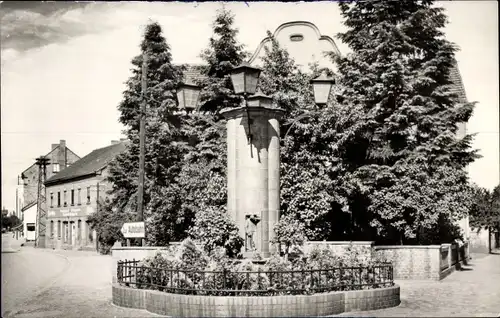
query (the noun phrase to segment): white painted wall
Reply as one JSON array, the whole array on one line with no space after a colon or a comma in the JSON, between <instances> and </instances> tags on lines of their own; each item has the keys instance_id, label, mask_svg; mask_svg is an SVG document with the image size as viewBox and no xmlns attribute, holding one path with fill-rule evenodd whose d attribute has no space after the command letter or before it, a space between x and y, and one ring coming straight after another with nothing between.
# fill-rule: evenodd
<instances>
[{"instance_id":1,"label":"white painted wall","mask_svg":"<svg viewBox=\"0 0 500 318\"><path fill-rule=\"evenodd\" d=\"M23 232L25 236L26 240L35 240L37 222L36 221L37 206L36 204L24 211ZM35 225L35 231L28 231L27 228L27 224L30 223L34 223Z\"/></svg>"}]
</instances>

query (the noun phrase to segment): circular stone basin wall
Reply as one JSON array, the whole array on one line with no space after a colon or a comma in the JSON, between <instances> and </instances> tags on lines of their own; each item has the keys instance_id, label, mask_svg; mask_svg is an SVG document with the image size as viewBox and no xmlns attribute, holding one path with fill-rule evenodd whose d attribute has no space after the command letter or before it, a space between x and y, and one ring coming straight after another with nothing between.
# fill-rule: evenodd
<instances>
[{"instance_id":1,"label":"circular stone basin wall","mask_svg":"<svg viewBox=\"0 0 500 318\"><path fill-rule=\"evenodd\" d=\"M323 316L352 311L361 311L379 309L398 306L400 302L400 287L396 285L392 287L368 290L342 291L311 295L279 296L201 296L174 294L151 290L137 289L113 284L112 291L113 303L118 306L131 308L142 309L161 315L183 317L260 317L264 316L271 317L290 317Z\"/></svg>"}]
</instances>

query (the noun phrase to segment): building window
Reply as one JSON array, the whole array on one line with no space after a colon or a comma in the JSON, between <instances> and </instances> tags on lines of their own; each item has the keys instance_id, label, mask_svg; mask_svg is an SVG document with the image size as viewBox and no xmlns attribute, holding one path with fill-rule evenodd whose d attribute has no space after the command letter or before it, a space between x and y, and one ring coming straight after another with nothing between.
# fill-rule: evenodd
<instances>
[{"instance_id":1,"label":"building window","mask_svg":"<svg viewBox=\"0 0 500 318\"><path fill-rule=\"evenodd\" d=\"M90 187L87 187L87 204L90 204Z\"/></svg>"},{"instance_id":2,"label":"building window","mask_svg":"<svg viewBox=\"0 0 500 318\"><path fill-rule=\"evenodd\" d=\"M57 227L58 239L62 238L61 237L61 231L62 233L61 228L61 221L56 221L58 222Z\"/></svg>"},{"instance_id":3,"label":"building window","mask_svg":"<svg viewBox=\"0 0 500 318\"><path fill-rule=\"evenodd\" d=\"M50 237L53 238L54 236L54 221L51 221L50 224Z\"/></svg>"},{"instance_id":4,"label":"building window","mask_svg":"<svg viewBox=\"0 0 500 318\"><path fill-rule=\"evenodd\" d=\"M53 196L53 192L50 192L50 206L52 209L53 205L53 201L54 197Z\"/></svg>"},{"instance_id":5,"label":"building window","mask_svg":"<svg viewBox=\"0 0 500 318\"><path fill-rule=\"evenodd\" d=\"M71 192L71 204L73 207L75 203L74 198L74 189L72 189Z\"/></svg>"},{"instance_id":6,"label":"building window","mask_svg":"<svg viewBox=\"0 0 500 318\"><path fill-rule=\"evenodd\" d=\"M67 192L68 191L64 190L64 206L67 206Z\"/></svg>"},{"instance_id":7,"label":"building window","mask_svg":"<svg viewBox=\"0 0 500 318\"><path fill-rule=\"evenodd\" d=\"M57 196L57 206L60 207L61 205L61 193L62 192L58 191Z\"/></svg>"},{"instance_id":8,"label":"building window","mask_svg":"<svg viewBox=\"0 0 500 318\"><path fill-rule=\"evenodd\" d=\"M27 231L35 231L35 223L27 223Z\"/></svg>"},{"instance_id":9,"label":"building window","mask_svg":"<svg viewBox=\"0 0 500 318\"><path fill-rule=\"evenodd\" d=\"M78 220L77 227L78 225L77 230L77 240L80 241L81 239L82 222L81 220L80 220Z\"/></svg>"},{"instance_id":10,"label":"building window","mask_svg":"<svg viewBox=\"0 0 500 318\"><path fill-rule=\"evenodd\" d=\"M78 188L78 205L81 205L81 190L82 189Z\"/></svg>"},{"instance_id":11,"label":"building window","mask_svg":"<svg viewBox=\"0 0 500 318\"><path fill-rule=\"evenodd\" d=\"M59 163L53 163L53 172L56 173L60 171L60 168Z\"/></svg>"}]
</instances>

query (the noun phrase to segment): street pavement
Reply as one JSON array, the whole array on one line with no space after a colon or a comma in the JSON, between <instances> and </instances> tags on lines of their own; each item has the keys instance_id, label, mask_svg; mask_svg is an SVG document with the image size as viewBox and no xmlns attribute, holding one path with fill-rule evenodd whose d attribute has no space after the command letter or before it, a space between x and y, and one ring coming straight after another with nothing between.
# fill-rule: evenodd
<instances>
[{"instance_id":1,"label":"street pavement","mask_svg":"<svg viewBox=\"0 0 500 318\"><path fill-rule=\"evenodd\" d=\"M11 253L16 252L20 249L22 244L25 243L25 239L21 237L18 236L16 239L15 235L11 232L7 233L3 233L2 236L2 244L1 249L2 253Z\"/></svg>"},{"instance_id":2,"label":"street pavement","mask_svg":"<svg viewBox=\"0 0 500 318\"><path fill-rule=\"evenodd\" d=\"M95 252L77 251L56 251L48 249L38 249L31 247L22 247L19 252L2 254L2 317L65 317L160 317L142 310L122 308L114 306L111 302L111 257L99 255Z\"/></svg>"},{"instance_id":3,"label":"street pavement","mask_svg":"<svg viewBox=\"0 0 500 318\"><path fill-rule=\"evenodd\" d=\"M395 281L401 288L401 303L398 307L369 311L344 313L337 316L364 317L500 317L500 251L490 255L482 254L472 255L473 259L462 271L456 271L441 281Z\"/></svg>"},{"instance_id":4,"label":"street pavement","mask_svg":"<svg viewBox=\"0 0 500 318\"><path fill-rule=\"evenodd\" d=\"M48 249L38 249L31 247L23 247L16 253L2 253L2 317L157 317L159 316L142 310L115 307L111 302L111 257L99 255L95 252L69 251L56 251ZM392 317L425 316L498 317L500 313L500 254L474 258L467 270L455 272L440 282L420 281L397 281L401 288L401 305L397 307L373 311L344 313L339 316L362 317Z\"/></svg>"}]
</instances>

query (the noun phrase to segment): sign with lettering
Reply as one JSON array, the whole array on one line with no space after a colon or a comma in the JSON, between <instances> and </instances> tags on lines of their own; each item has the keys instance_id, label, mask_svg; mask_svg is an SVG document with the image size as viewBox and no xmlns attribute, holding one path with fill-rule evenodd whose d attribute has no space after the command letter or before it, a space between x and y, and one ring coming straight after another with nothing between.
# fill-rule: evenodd
<instances>
[{"instance_id":1,"label":"sign with lettering","mask_svg":"<svg viewBox=\"0 0 500 318\"><path fill-rule=\"evenodd\" d=\"M83 217L88 215L89 214L88 209L89 207L86 208L82 207L71 207L67 208L57 208L49 210L48 211L48 217L58 218L75 217Z\"/></svg>"},{"instance_id":2,"label":"sign with lettering","mask_svg":"<svg viewBox=\"0 0 500 318\"><path fill-rule=\"evenodd\" d=\"M121 229L121 231L125 238L144 238L145 236L145 223L143 222L130 222L128 223L124 223Z\"/></svg>"}]
</instances>

